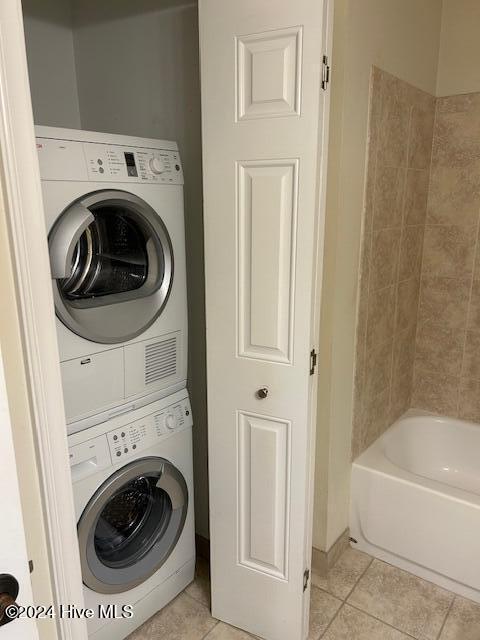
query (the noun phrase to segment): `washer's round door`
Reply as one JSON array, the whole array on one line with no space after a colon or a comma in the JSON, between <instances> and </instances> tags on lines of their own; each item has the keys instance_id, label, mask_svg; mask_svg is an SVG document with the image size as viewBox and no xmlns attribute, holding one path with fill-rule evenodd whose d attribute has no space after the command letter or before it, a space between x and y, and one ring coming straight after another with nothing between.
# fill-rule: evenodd
<instances>
[{"instance_id":1,"label":"washer's round door","mask_svg":"<svg viewBox=\"0 0 480 640\"><path fill-rule=\"evenodd\" d=\"M87 505L78 523L78 536L83 580L86 586L98 593L116 593L129 590L145 581L164 564L172 552L183 530L188 508L188 490L184 477L178 469L166 460L158 457L148 457L130 463L111 476L97 491Z\"/></svg>"},{"instance_id":2,"label":"washer's round door","mask_svg":"<svg viewBox=\"0 0 480 640\"><path fill-rule=\"evenodd\" d=\"M167 301L173 282L173 256L172 245L167 230L158 213L142 199L131 193L118 190L102 190L84 196L65 209L56 222L49 235L49 248L56 312L61 321L73 332L91 341L102 343L115 343L130 340L145 331L161 313Z\"/></svg>"}]
</instances>

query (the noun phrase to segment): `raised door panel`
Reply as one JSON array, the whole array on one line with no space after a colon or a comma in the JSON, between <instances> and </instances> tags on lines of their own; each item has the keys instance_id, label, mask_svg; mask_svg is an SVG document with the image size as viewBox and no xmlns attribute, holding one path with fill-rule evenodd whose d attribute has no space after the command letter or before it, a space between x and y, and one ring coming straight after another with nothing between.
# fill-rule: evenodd
<instances>
[{"instance_id":1,"label":"raised door panel","mask_svg":"<svg viewBox=\"0 0 480 640\"><path fill-rule=\"evenodd\" d=\"M251 161L237 164L238 281L237 285L239 318L238 352L240 356L287 363L292 361L292 345L297 192L298 160Z\"/></svg>"},{"instance_id":2,"label":"raised door panel","mask_svg":"<svg viewBox=\"0 0 480 640\"><path fill-rule=\"evenodd\" d=\"M301 81L301 61L302 27L294 27L286 29L279 29L237 38L236 76L237 80L237 120L286 116L296 116L300 115Z\"/></svg>"},{"instance_id":3,"label":"raised door panel","mask_svg":"<svg viewBox=\"0 0 480 640\"><path fill-rule=\"evenodd\" d=\"M284 580L288 579L288 553L289 507L288 501L290 481L290 422L271 417L239 412L237 418L238 440L238 562L247 567Z\"/></svg>"}]
</instances>

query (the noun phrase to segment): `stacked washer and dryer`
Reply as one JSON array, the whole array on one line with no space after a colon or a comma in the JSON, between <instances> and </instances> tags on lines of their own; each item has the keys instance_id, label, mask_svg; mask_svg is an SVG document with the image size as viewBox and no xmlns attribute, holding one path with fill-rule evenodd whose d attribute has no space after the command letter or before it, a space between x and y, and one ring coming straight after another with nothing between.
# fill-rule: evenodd
<instances>
[{"instance_id":1,"label":"stacked washer and dryer","mask_svg":"<svg viewBox=\"0 0 480 640\"><path fill-rule=\"evenodd\" d=\"M178 594L193 578L195 562L193 508L192 417L186 385L187 371L187 311L182 168L176 143L46 127L37 127L36 132L48 238L72 476L86 606L98 611L98 605L117 605L117 619L94 617L88 621L89 636L97 640L121 640ZM133 618L122 617L123 605L133 605Z\"/></svg>"}]
</instances>

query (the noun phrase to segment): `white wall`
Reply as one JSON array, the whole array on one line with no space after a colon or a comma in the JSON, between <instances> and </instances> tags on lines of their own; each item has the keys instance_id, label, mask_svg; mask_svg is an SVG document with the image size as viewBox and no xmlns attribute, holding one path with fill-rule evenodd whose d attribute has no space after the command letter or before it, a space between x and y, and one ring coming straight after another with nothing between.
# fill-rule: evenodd
<instances>
[{"instance_id":1,"label":"white wall","mask_svg":"<svg viewBox=\"0 0 480 640\"><path fill-rule=\"evenodd\" d=\"M445 96L480 91L480 2L476 0L443 0L443 7L439 63L437 83L437 96Z\"/></svg>"},{"instance_id":2,"label":"white wall","mask_svg":"<svg viewBox=\"0 0 480 640\"><path fill-rule=\"evenodd\" d=\"M24 21L30 82L35 123L37 124L73 128L80 128L80 115L77 91L72 32L71 27L71 8L69 0L23 0Z\"/></svg>"},{"instance_id":3,"label":"white wall","mask_svg":"<svg viewBox=\"0 0 480 640\"><path fill-rule=\"evenodd\" d=\"M82 128L122 134L178 140L184 166L188 295L189 307L189 383L194 419L194 449L196 530L208 538L208 493L204 291L201 150L200 102L197 6L173 0L159 2L155 0L137 0L133 3L122 0L73 0L75 54Z\"/></svg>"},{"instance_id":4,"label":"white wall","mask_svg":"<svg viewBox=\"0 0 480 640\"><path fill-rule=\"evenodd\" d=\"M423 90L435 94L442 0L335 0L331 124L330 131L324 275L321 326L319 381L319 413L317 435L316 489L314 521L314 546L322 550L329 549L348 524L353 381L358 269L364 187L367 126L371 66L376 65Z\"/></svg>"}]
</instances>

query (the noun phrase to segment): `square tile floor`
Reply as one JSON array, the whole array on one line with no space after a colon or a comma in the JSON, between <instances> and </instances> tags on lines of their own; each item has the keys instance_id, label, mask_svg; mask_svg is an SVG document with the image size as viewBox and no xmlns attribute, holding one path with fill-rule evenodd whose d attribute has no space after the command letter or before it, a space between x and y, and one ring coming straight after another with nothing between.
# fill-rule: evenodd
<instances>
[{"instance_id":1,"label":"square tile floor","mask_svg":"<svg viewBox=\"0 0 480 640\"><path fill-rule=\"evenodd\" d=\"M480 640L480 605L459 597L435 585L353 549L348 548L326 576L312 575L309 640L400 640ZM209 573L207 563L200 559L197 565L195 580L173 601L130 636L129 640L253 640L249 634L218 621L210 615Z\"/></svg>"}]
</instances>

